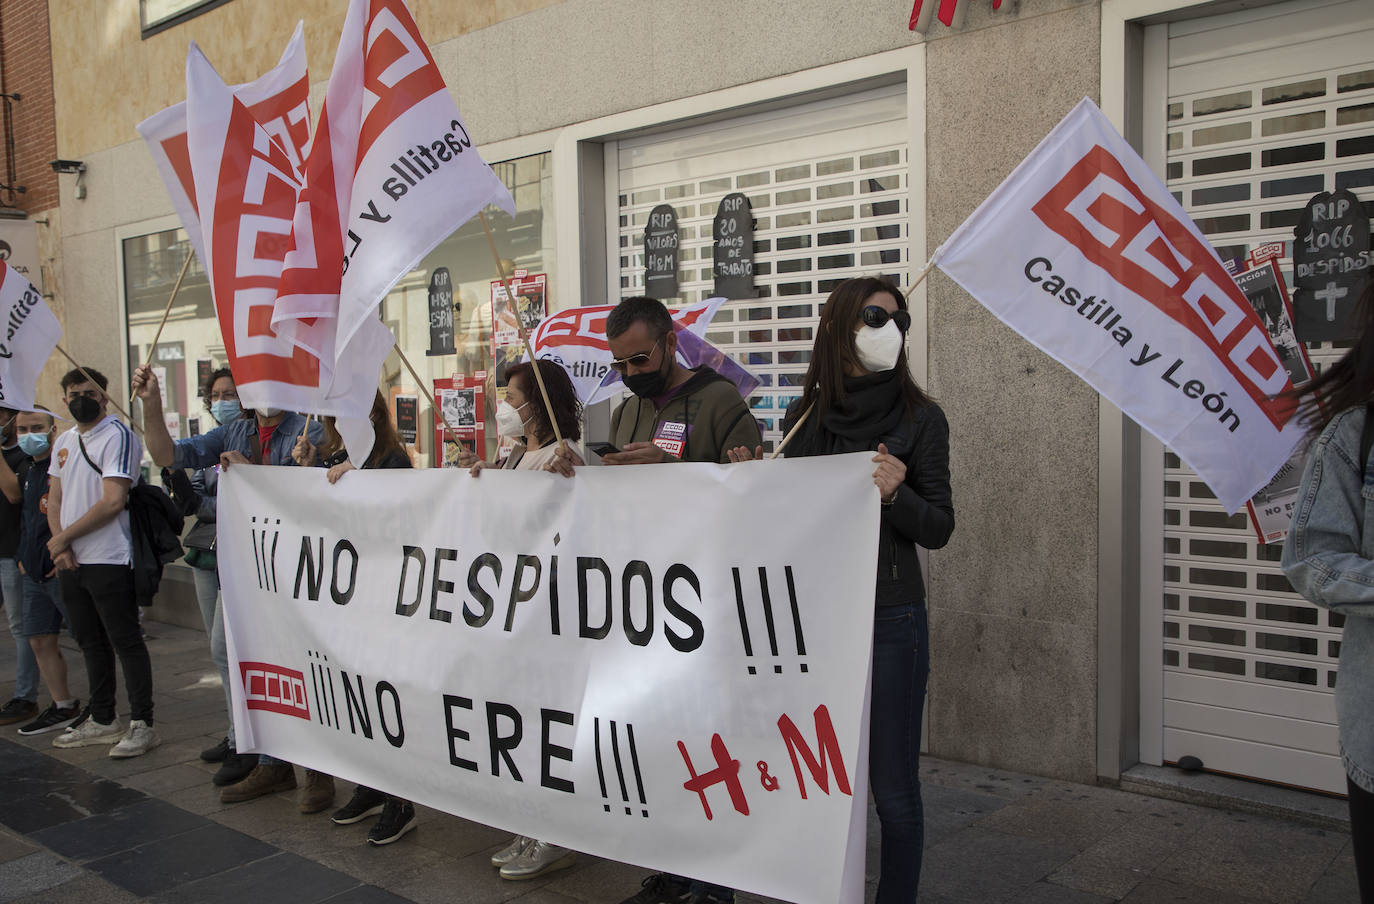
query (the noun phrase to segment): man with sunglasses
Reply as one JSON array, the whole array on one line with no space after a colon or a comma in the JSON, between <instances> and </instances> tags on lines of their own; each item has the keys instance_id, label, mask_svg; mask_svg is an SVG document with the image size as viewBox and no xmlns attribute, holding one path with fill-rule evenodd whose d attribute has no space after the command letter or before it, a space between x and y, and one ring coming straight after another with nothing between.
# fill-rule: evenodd
<instances>
[{"instance_id":1,"label":"man with sunglasses","mask_svg":"<svg viewBox=\"0 0 1374 904\"><path fill-rule=\"evenodd\" d=\"M661 301L646 297L631 297L620 302L606 318L606 332L614 366L634 396L623 401L611 415L610 443L618 450L601 456L602 463L611 466L679 461L729 462L728 450L742 444L752 449L762 443L757 421L732 382L705 366L689 370L676 360L677 340L670 314ZM572 477L573 466L583 464L574 450L561 448L547 469Z\"/></svg>"}]
</instances>

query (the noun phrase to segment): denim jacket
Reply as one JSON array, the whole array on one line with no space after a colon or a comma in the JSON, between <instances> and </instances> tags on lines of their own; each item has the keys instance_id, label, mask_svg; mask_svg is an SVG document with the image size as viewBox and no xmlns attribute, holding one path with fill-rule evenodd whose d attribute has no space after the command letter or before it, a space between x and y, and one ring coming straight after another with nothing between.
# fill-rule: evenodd
<instances>
[{"instance_id":1,"label":"denim jacket","mask_svg":"<svg viewBox=\"0 0 1374 904\"><path fill-rule=\"evenodd\" d=\"M1374 473L1358 462L1361 436L1366 417L1364 406L1342 412L1331 421L1309 451L1295 511L1282 554L1281 567L1294 589L1310 602L1346 615L1340 652L1335 702L1343 766L1351 780L1366 791L1374 793L1374 650Z\"/></svg>"}]
</instances>

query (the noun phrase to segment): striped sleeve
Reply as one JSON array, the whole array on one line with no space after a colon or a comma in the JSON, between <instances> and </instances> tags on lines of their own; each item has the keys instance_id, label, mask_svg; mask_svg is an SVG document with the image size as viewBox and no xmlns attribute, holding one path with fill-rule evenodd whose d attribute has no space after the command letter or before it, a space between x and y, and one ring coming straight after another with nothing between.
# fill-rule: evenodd
<instances>
[{"instance_id":1,"label":"striped sleeve","mask_svg":"<svg viewBox=\"0 0 1374 904\"><path fill-rule=\"evenodd\" d=\"M117 433L106 445L101 463L102 477L120 477L133 480L137 477L142 454L141 444L128 426L122 422L115 420L113 424Z\"/></svg>"}]
</instances>

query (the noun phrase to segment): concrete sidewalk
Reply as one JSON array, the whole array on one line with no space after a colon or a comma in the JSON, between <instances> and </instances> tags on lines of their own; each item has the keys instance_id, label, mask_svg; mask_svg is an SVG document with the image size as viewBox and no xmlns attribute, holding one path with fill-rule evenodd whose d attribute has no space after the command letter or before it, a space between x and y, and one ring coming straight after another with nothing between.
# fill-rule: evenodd
<instances>
[{"instance_id":1,"label":"concrete sidewalk","mask_svg":"<svg viewBox=\"0 0 1374 904\"><path fill-rule=\"evenodd\" d=\"M527 882L502 881L487 859L511 834L419 806L419 828L394 845L376 849L364 843L369 822L337 828L325 813L301 816L292 792L226 807L208 780L216 767L199 761L197 753L223 736L223 699L202 632L149 622L161 747L138 759L111 761L104 746L62 751L51 747L52 734L23 739L11 728L0 729L0 902L233 902L237 904L368 904L378 902L469 904L517 900L526 904L615 904L634 892L649 871L584 855L573 868ZM1350 839L1337 820L1343 807L1315 798L1314 815L1287 816L1219 809L1126 791L1068 783L928 758L922 764L927 845L920 900L928 904L1157 902L1331 904L1358 901ZM0 641L0 702L11 697L14 649L6 635ZM86 697L82 658L68 637L63 640L75 690ZM870 810L869 877L875 879L878 822ZM341 782L336 803L343 805L353 788Z\"/></svg>"}]
</instances>

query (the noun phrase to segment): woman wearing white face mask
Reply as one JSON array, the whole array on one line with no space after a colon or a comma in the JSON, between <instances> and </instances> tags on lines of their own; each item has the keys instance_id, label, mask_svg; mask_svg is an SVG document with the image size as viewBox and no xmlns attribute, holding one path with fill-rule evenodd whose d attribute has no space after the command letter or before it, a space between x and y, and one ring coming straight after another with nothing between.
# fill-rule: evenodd
<instances>
[{"instance_id":1,"label":"woman wearing white face mask","mask_svg":"<svg viewBox=\"0 0 1374 904\"><path fill-rule=\"evenodd\" d=\"M924 831L917 762L929 659L924 585L916 546L932 549L944 546L955 527L948 467L948 424L942 411L913 381L905 354L905 334L911 323L903 295L887 280L860 277L838 285L824 305L802 398L790 406L782 428L786 431L807 411L811 412L785 450L787 457L875 451L874 482L882 499L875 609L867 600L851 600L856 617L875 617L870 730L870 782L881 825L881 865L876 904L906 904L917 899ZM741 448L732 451L731 460L744 461L761 453Z\"/></svg>"},{"instance_id":2,"label":"woman wearing white face mask","mask_svg":"<svg viewBox=\"0 0 1374 904\"><path fill-rule=\"evenodd\" d=\"M539 367L554 413L552 419L545 406L531 364L527 362L514 365L508 368L506 398L497 405L496 422L499 435L524 440L517 443L511 454L497 464L501 469L543 470L558 448L553 427L555 421L564 440L576 444L581 437L580 426L581 406L571 381L564 369L552 361L540 360ZM474 477L487 466L484 462L479 462L470 469Z\"/></svg>"}]
</instances>

